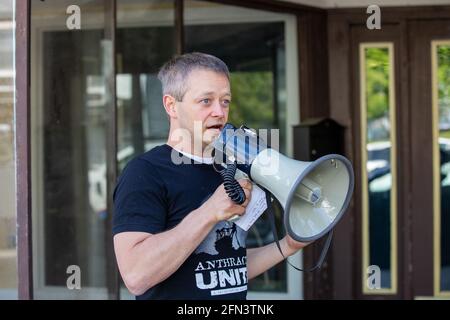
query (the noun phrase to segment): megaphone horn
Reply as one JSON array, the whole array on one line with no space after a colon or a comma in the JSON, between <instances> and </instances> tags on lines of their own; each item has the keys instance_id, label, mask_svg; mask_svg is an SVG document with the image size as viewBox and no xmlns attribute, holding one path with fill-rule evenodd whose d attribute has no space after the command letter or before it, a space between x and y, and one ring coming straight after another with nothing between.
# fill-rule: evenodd
<instances>
[{"instance_id":1,"label":"megaphone horn","mask_svg":"<svg viewBox=\"0 0 450 320\"><path fill-rule=\"evenodd\" d=\"M232 158L238 169L244 172L254 182L270 192L280 203L284 210L284 224L287 232L294 239L301 242L308 242L313 241L327 234L338 222L342 217L349 205L354 186L354 178L353 169L350 161L341 155L331 154L322 157L312 162L304 162L288 158L277 151L269 147L250 129L243 127L237 129L232 124L227 124L214 144L214 150L220 161L226 162Z\"/></svg>"}]
</instances>

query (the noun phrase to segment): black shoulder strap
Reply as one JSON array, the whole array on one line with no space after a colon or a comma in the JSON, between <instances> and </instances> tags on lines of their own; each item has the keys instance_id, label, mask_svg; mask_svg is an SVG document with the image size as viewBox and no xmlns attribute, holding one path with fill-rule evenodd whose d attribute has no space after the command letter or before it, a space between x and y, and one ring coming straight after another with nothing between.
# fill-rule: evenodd
<instances>
[{"instance_id":1,"label":"black shoulder strap","mask_svg":"<svg viewBox=\"0 0 450 320\"><path fill-rule=\"evenodd\" d=\"M302 271L311 272L317 269L320 269L323 263L330 246L333 234L333 229L331 229L328 235L317 264L314 267L306 269L302 269L295 266L289 262L283 253L280 245L275 223L275 216L271 201L270 193L264 189L266 196L267 207L266 211L268 215L271 227L274 237L277 246L281 254L288 264L298 271Z\"/></svg>"}]
</instances>

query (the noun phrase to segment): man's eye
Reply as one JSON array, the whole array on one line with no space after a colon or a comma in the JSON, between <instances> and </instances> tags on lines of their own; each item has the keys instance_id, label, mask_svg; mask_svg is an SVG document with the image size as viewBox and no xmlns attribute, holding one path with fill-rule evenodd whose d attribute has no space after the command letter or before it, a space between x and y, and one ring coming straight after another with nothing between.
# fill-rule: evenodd
<instances>
[{"instance_id":1,"label":"man's eye","mask_svg":"<svg viewBox=\"0 0 450 320\"><path fill-rule=\"evenodd\" d=\"M231 102L230 100L223 100L222 103L223 105L228 106L232 103Z\"/></svg>"},{"instance_id":2,"label":"man's eye","mask_svg":"<svg viewBox=\"0 0 450 320\"><path fill-rule=\"evenodd\" d=\"M200 101L202 102L200 103L204 104L208 104L212 101L209 99L204 99Z\"/></svg>"}]
</instances>

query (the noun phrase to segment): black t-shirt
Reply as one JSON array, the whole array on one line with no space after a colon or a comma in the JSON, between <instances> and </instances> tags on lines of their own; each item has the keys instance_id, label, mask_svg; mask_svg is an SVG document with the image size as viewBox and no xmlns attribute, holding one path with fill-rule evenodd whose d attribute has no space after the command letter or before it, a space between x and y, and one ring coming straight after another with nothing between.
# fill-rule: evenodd
<instances>
[{"instance_id":1,"label":"black t-shirt","mask_svg":"<svg viewBox=\"0 0 450 320\"><path fill-rule=\"evenodd\" d=\"M115 213L113 224L113 234L130 231L137 231L155 234L175 227L188 214L199 207L216 189L223 181L211 164L200 163L181 154L166 144L157 147L130 161L119 178L114 194ZM136 299L246 299L247 289L247 275L245 242L247 233L232 223L224 221L217 224L203 241L174 274L162 282L151 288ZM183 162L176 165L171 158L174 154L176 163Z\"/></svg>"}]
</instances>

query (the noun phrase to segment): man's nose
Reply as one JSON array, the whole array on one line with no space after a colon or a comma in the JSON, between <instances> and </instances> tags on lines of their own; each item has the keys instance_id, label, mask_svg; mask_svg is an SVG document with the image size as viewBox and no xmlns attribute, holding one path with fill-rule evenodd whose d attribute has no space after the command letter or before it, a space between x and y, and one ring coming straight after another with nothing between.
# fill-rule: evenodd
<instances>
[{"instance_id":1,"label":"man's nose","mask_svg":"<svg viewBox=\"0 0 450 320\"><path fill-rule=\"evenodd\" d=\"M225 115L223 108L220 102L221 101L215 101L213 105L212 116L219 117L224 117Z\"/></svg>"}]
</instances>

